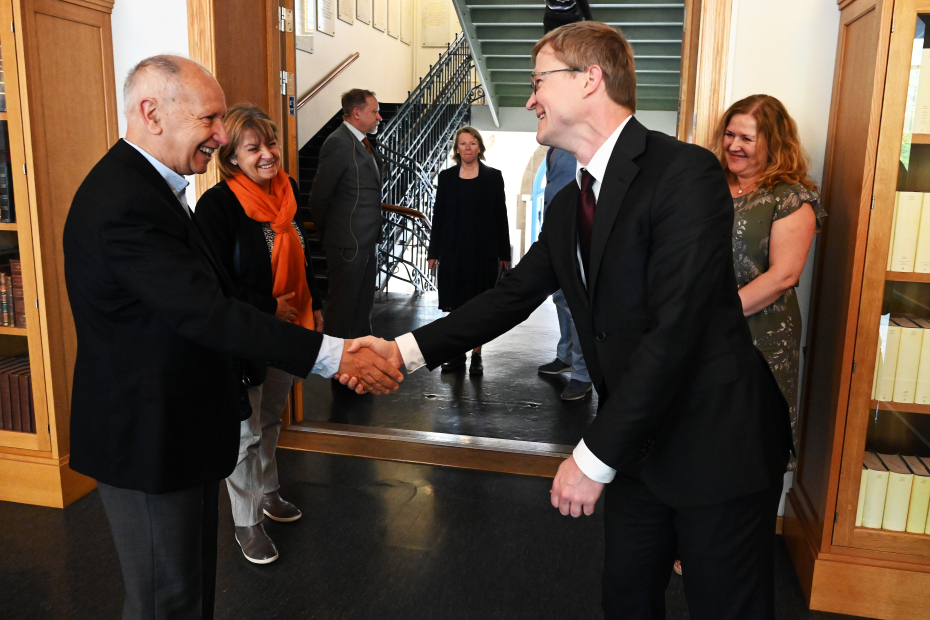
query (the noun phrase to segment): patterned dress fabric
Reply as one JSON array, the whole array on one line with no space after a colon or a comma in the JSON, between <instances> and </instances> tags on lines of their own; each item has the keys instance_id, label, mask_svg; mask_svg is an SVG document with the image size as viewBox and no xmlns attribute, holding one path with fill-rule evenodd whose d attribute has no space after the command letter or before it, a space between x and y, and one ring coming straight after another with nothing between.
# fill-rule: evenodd
<instances>
[{"instance_id":1,"label":"patterned dress fabric","mask_svg":"<svg viewBox=\"0 0 930 620\"><path fill-rule=\"evenodd\" d=\"M769 243L772 223L790 215L806 203L812 204L816 217L818 233L826 213L820 205L819 196L802 185L781 183L770 189L762 188L748 195L734 198L733 256L738 287L742 288L767 270L769 265ZM797 446L797 416L799 381L799 358L801 342L801 316L795 289L791 288L769 306L747 318L755 346L762 352L790 406L792 432Z\"/></svg>"}]
</instances>

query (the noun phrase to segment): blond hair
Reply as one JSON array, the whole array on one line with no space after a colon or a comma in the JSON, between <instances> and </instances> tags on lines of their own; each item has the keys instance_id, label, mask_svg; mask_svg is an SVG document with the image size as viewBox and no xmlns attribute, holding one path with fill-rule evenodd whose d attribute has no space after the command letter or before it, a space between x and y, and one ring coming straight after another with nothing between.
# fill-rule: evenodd
<instances>
[{"instance_id":1,"label":"blond hair","mask_svg":"<svg viewBox=\"0 0 930 620\"><path fill-rule=\"evenodd\" d=\"M556 57L570 67L583 71L594 65L600 67L608 96L616 103L636 112L636 79L632 46L619 31L603 23L591 21L583 21L562 26L549 32L534 45L532 56L534 64L538 54L548 45Z\"/></svg>"},{"instance_id":2,"label":"blond hair","mask_svg":"<svg viewBox=\"0 0 930 620\"><path fill-rule=\"evenodd\" d=\"M461 134L466 133L474 137L478 144L479 148L479 159L483 161L485 158L484 154L486 149L483 139L479 132L474 127L468 126L463 126L456 131L453 141L453 153L452 158L457 164L461 165L461 157L457 150L458 141Z\"/></svg>"},{"instance_id":3,"label":"blond hair","mask_svg":"<svg viewBox=\"0 0 930 620\"><path fill-rule=\"evenodd\" d=\"M235 152L246 133L250 131L267 144L277 139L277 126L265 112L251 103L241 103L228 109L224 122L229 139L228 144L221 146L218 152L217 163L222 179L226 180L233 177L239 172L239 168L231 163L231 159L235 156Z\"/></svg>"}]
</instances>

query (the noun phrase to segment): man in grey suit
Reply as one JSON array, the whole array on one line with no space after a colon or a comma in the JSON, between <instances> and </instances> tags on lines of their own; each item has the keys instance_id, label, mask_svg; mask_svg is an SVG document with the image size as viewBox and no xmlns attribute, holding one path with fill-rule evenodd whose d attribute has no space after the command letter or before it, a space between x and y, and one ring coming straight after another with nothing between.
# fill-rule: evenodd
<instances>
[{"instance_id":1,"label":"man in grey suit","mask_svg":"<svg viewBox=\"0 0 930 620\"><path fill-rule=\"evenodd\" d=\"M310 206L315 227L319 230L327 261L328 292L323 313L325 334L345 338L371 334L371 318L377 269L376 246L381 228L381 156L369 141L366 134L375 134L381 119L378 102L372 91L353 89L342 94L343 124L326 139L320 153L320 164L314 180L310 198Z\"/></svg>"}]
</instances>

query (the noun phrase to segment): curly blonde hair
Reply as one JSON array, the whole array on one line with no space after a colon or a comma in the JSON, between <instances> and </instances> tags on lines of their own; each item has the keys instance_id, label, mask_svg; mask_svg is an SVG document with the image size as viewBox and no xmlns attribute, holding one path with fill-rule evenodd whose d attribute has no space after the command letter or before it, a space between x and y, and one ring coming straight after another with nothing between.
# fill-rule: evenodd
<instances>
[{"instance_id":1,"label":"curly blonde hair","mask_svg":"<svg viewBox=\"0 0 930 620\"><path fill-rule=\"evenodd\" d=\"M791 117L784 106L777 98L768 95L760 94L747 97L731 105L719 122L715 132L712 150L720 162L728 177L732 177L726 161L723 143L726 130L733 116L740 114L751 115L756 120L758 133L758 144L766 148L768 162L759 180L758 187L770 189L780 183L795 184L800 183L810 191L818 192L818 187L809 179L807 157L801 146L796 123Z\"/></svg>"}]
</instances>

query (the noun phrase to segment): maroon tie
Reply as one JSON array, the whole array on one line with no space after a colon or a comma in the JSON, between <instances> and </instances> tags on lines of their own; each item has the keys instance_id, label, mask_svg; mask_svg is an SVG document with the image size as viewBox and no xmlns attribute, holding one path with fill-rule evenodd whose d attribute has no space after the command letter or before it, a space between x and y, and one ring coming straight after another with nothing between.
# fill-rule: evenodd
<instances>
[{"instance_id":1,"label":"maroon tie","mask_svg":"<svg viewBox=\"0 0 930 620\"><path fill-rule=\"evenodd\" d=\"M582 169L580 185L580 205L578 213L579 237L581 256L586 279L589 273L588 265L590 253L594 214L595 212L595 198L593 190L593 185L594 179L587 170Z\"/></svg>"},{"instance_id":2,"label":"maroon tie","mask_svg":"<svg viewBox=\"0 0 930 620\"><path fill-rule=\"evenodd\" d=\"M372 148L370 143L367 137L366 136L363 140L363 144L368 152L370 153L368 154L372 154Z\"/></svg>"}]
</instances>

